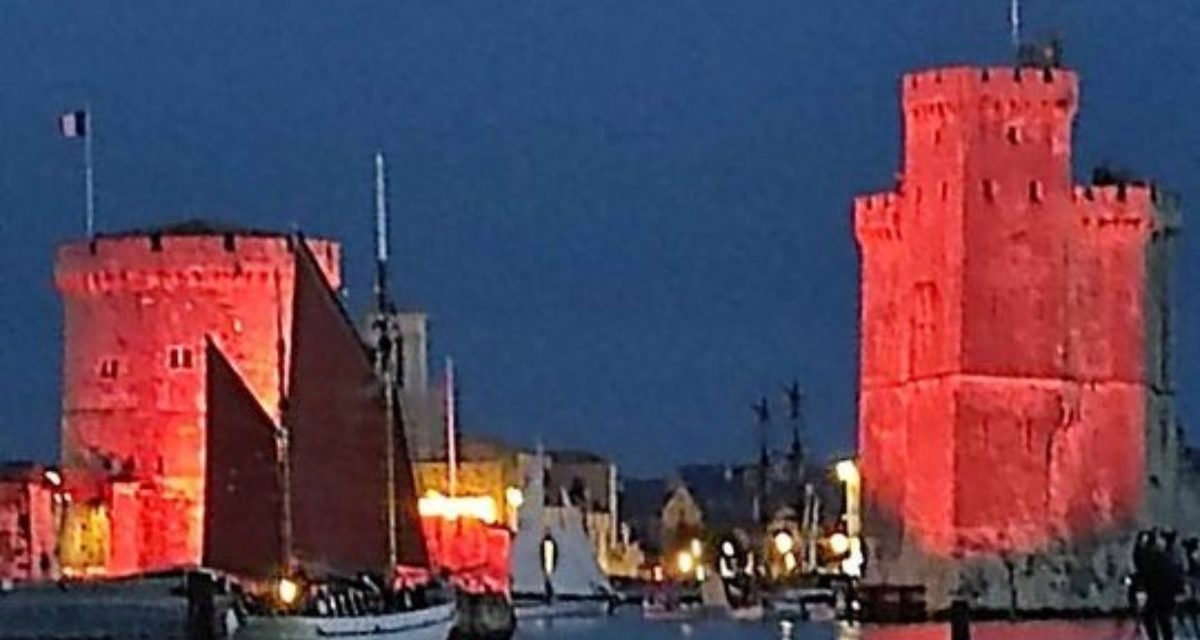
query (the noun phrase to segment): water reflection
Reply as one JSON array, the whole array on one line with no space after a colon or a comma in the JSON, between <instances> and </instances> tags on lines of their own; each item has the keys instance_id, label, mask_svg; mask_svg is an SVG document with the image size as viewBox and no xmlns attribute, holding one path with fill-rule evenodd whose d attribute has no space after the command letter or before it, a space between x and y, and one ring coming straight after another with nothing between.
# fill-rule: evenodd
<instances>
[{"instance_id":1,"label":"water reflection","mask_svg":"<svg viewBox=\"0 0 1200 640\"><path fill-rule=\"evenodd\" d=\"M692 619L650 621L642 619L640 612L626 611L612 617L521 622L515 640L950 640L949 625L937 624L893 626L855 625L805 622L770 619L757 623L739 622L717 617L698 616ZM1141 637L1137 628L1130 622L1093 621L1089 622L1035 622L1014 624L996 623L978 623L972 626L972 640L1137 640ZM1187 638L1181 630L1177 637Z\"/></svg>"},{"instance_id":2,"label":"water reflection","mask_svg":"<svg viewBox=\"0 0 1200 640\"><path fill-rule=\"evenodd\" d=\"M978 623L972 625L972 640L1135 640L1141 637L1138 628L1132 622L1100 621L1076 622ZM929 624L894 626L850 625L840 624L836 636L836 640L947 640L950 636L949 626L944 624Z\"/></svg>"}]
</instances>

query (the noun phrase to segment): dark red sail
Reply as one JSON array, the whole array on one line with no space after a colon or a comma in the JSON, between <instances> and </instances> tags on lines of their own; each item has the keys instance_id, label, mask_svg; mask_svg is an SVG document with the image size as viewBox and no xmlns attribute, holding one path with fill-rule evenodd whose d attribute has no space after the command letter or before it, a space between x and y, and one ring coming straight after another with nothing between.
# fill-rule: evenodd
<instances>
[{"instance_id":1,"label":"dark red sail","mask_svg":"<svg viewBox=\"0 0 1200 640\"><path fill-rule=\"evenodd\" d=\"M285 419L290 435L293 548L297 559L307 565L338 571L386 571L390 576L387 522L387 439L388 419L382 386L374 372L369 357L345 311L304 243L297 241L288 401ZM398 563L424 566L428 563L416 510L416 499L406 447L402 436L396 439Z\"/></svg>"},{"instance_id":2,"label":"dark red sail","mask_svg":"<svg viewBox=\"0 0 1200 640\"><path fill-rule=\"evenodd\" d=\"M241 576L264 578L278 575L284 565L281 521L283 500L283 492L277 457L275 425L232 365L212 342L208 340L206 348L206 446L207 452L203 538L203 565Z\"/></svg>"},{"instance_id":3,"label":"dark red sail","mask_svg":"<svg viewBox=\"0 0 1200 640\"><path fill-rule=\"evenodd\" d=\"M395 481L395 493L397 504L396 536L398 545L397 556L397 564L412 567L426 567L430 565L427 546L421 519L418 510L418 500L415 475L411 465L404 427L402 422L401 411L397 410L394 414L393 430L396 435L394 439L394 458L396 462Z\"/></svg>"}]
</instances>

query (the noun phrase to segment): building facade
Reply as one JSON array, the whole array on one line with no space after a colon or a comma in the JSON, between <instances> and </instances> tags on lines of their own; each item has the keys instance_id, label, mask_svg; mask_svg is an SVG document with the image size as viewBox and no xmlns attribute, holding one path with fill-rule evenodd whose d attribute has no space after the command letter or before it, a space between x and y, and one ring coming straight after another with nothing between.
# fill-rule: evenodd
<instances>
[{"instance_id":1,"label":"building facade","mask_svg":"<svg viewBox=\"0 0 1200 640\"><path fill-rule=\"evenodd\" d=\"M57 576L58 568L57 547L59 520L65 506L61 484L61 475L56 471L29 464L0 466L0 581L52 580Z\"/></svg>"},{"instance_id":2,"label":"building facade","mask_svg":"<svg viewBox=\"0 0 1200 640\"><path fill-rule=\"evenodd\" d=\"M1029 581L1038 580L1037 560L1095 554L1124 567L1126 556L1101 541L1121 539L1140 524L1168 521L1177 497L1178 444L1170 369L1170 246L1178 225L1177 202L1150 184L1100 170L1089 185L1076 185L1071 174L1072 133L1080 95L1077 74L1051 65L1037 67L945 68L908 74L902 79L903 167L894 188L854 200L854 226L861 257L859 444L875 579L933 585L933 602L972 581L963 568L976 561L982 576L1003 559L1031 558ZM1108 585L1073 579L1063 603L1095 604L1115 595ZM1027 588L1029 594L1053 588L1047 584Z\"/></svg>"},{"instance_id":3,"label":"building facade","mask_svg":"<svg viewBox=\"0 0 1200 640\"><path fill-rule=\"evenodd\" d=\"M403 311L372 312L367 315L363 336L364 341L375 349L380 343L381 335L385 335L390 344L399 346L394 356L386 365L394 380L398 381L404 428L410 453L414 460L423 462L444 460L446 455L445 392L439 385L429 386L428 317L424 312L407 310Z\"/></svg>"}]
</instances>

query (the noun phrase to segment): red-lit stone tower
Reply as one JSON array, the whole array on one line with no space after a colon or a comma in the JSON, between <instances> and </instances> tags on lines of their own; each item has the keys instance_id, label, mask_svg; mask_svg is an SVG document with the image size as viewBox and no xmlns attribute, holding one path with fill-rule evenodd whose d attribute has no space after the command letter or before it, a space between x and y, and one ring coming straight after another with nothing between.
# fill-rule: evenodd
<instances>
[{"instance_id":1,"label":"red-lit stone tower","mask_svg":"<svg viewBox=\"0 0 1200 640\"><path fill-rule=\"evenodd\" d=\"M65 312L62 465L68 469L86 469L116 480L111 491L112 552L108 571L116 574L200 561L204 466L205 382L205 338L213 339L269 414L279 420L282 359L289 353L295 260L292 239L284 235L187 223L155 230L110 235L63 246L58 250L55 273ZM332 287L340 283L340 249L334 241L306 240Z\"/></svg>"},{"instance_id":2,"label":"red-lit stone tower","mask_svg":"<svg viewBox=\"0 0 1200 640\"><path fill-rule=\"evenodd\" d=\"M1135 523L1153 520L1167 509L1174 491L1175 432L1167 358L1169 343L1168 241L1176 225L1175 203L1148 185L1105 174L1089 187L1074 186L1071 167L1072 126L1078 103L1078 76L1061 68L959 68L912 73L903 78L904 169L893 191L857 198L853 209L861 255L861 360L859 442L869 519L876 537L875 568L886 579L930 582L918 573L940 559L1038 553L1125 533Z\"/></svg>"}]
</instances>

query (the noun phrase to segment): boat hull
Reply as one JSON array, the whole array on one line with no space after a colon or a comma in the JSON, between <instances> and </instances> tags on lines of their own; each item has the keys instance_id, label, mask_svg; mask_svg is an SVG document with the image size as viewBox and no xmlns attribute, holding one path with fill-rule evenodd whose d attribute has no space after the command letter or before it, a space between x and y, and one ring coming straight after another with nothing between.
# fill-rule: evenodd
<instances>
[{"instance_id":1,"label":"boat hull","mask_svg":"<svg viewBox=\"0 0 1200 640\"><path fill-rule=\"evenodd\" d=\"M686 620L700 617L704 613L701 607L694 605L684 605L672 607L668 607L655 605L643 605L642 610L642 615L645 620L652 621L673 621Z\"/></svg>"},{"instance_id":2,"label":"boat hull","mask_svg":"<svg viewBox=\"0 0 1200 640\"><path fill-rule=\"evenodd\" d=\"M582 618L599 617L608 615L611 609L611 602L607 599L595 598L597 599L565 599L549 601L541 600L514 600L514 611L518 621L561 618Z\"/></svg>"},{"instance_id":3,"label":"boat hull","mask_svg":"<svg viewBox=\"0 0 1200 640\"><path fill-rule=\"evenodd\" d=\"M454 603L447 603L425 609L368 616L336 617L283 616L271 617L250 616L234 636L234 640L308 640L340 638L353 638L361 640L447 640L454 622Z\"/></svg>"}]
</instances>

